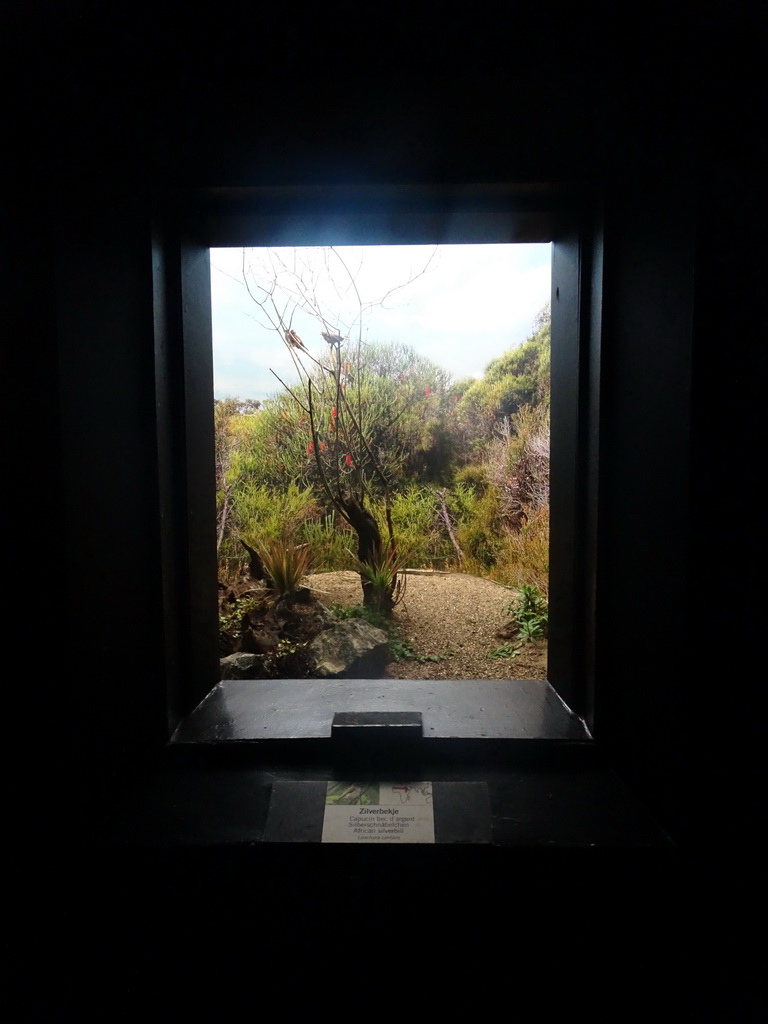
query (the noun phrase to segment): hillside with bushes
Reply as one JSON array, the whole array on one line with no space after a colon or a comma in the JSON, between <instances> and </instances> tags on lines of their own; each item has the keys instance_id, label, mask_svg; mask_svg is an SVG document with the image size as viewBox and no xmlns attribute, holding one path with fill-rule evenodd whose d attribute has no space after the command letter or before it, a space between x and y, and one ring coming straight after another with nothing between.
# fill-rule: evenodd
<instances>
[{"instance_id":1,"label":"hillside with bushes","mask_svg":"<svg viewBox=\"0 0 768 1024\"><path fill-rule=\"evenodd\" d=\"M247 556L245 547L262 552L280 544L300 545L313 572L360 568L359 538L349 516L359 504L381 538L387 536L387 557L401 567L454 569L518 587L529 586L547 594L549 521L549 407L550 324L548 307L538 315L531 338L490 362L482 378L453 381L448 373L410 348L396 343L348 347L338 338L331 367L314 368L262 403L229 398L215 402L217 517L220 578L227 578Z\"/></svg>"}]
</instances>

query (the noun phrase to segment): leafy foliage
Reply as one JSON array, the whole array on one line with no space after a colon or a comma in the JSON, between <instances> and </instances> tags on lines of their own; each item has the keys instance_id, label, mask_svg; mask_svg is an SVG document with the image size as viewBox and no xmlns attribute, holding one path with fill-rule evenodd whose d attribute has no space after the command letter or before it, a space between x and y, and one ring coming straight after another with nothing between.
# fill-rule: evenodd
<instances>
[{"instance_id":1,"label":"leafy foliage","mask_svg":"<svg viewBox=\"0 0 768 1024\"><path fill-rule=\"evenodd\" d=\"M548 605L545 597L535 586L523 585L520 589L520 602L512 602L508 607L521 639L530 642L534 642L545 637L548 629Z\"/></svg>"},{"instance_id":2,"label":"leafy foliage","mask_svg":"<svg viewBox=\"0 0 768 1024\"><path fill-rule=\"evenodd\" d=\"M276 541L283 537L288 523L296 534L300 534L304 525L317 519L319 511L318 503L311 487L301 487L296 481L286 481L284 488L271 487L263 483L254 483L247 475L236 477L237 467L235 462L231 471L233 475L232 490L233 524L229 536L222 545L221 554L235 556L242 554L239 544L240 537L254 547Z\"/></svg>"},{"instance_id":3,"label":"leafy foliage","mask_svg":"<svg viewBox=\"0 0 768 1024\"><path fill-rule=\"evenodd\" d=\"M344 606L336 604L332 609L335 616L342 620L357 618L363 619L373 626L380 629L389 634L393 629L393 625L391 619L367 605L360 604L356 605Z\"/></svg>"},{"instance_id":4,"label":"leafy foliage","mask_svg":"<svg viewBox=\"0 0 768 1024\"><path fill-rule=\"evenodd\" d=\"M390 647L396 660L410 660L414 658L414 650L412 642L398 638L392 638L390 641Z\"/></svg>"},{"instance_id":5,"label":"leafy foliage","mask_svg":"<svg viewBox=\"0 0 768 1024\"><path fill-rule=\"evenodd\" d=\"M507 642L489 652L488 657L492 659L501 658L512 658L518 656L521 652L522 646L522 642Z\"/></svg>"},{"instance_id":6,"label":"leafy foliage","mask_svg":"<svg viewBox=\"0 0 768 1024\"><path fill-rule=\"evenodd\" d=\"M233 636L239 636L241 632L243 620L244 616L256 606L256 599L252 597L245 597L235 601L228 611L222 611L219 618L219 627L220 631L228 633Z\"/></svg>"}]
</instances>

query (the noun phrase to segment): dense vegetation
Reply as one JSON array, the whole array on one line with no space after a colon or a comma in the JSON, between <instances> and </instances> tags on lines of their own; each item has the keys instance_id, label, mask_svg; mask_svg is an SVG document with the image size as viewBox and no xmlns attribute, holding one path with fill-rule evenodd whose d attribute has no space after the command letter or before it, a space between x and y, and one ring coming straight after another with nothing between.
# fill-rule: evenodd
<instances>
[{"instance_id":1,"label":"dense vegetation","mask_svg":"<svg viewBox=\"0 0 768 1024\"><path fill-rule=\"evenodd\" d=\"M356 535L332 499L334 487L342 494L345 480L359 479L364 485L365 503L385 535L391 521L400 566L455 568L517 586L530 585L547 594L549 499L549 315L546 309L538 316L533 337L489 363L482 378L454 382L444 370L408 347L396 343L368 345L362 350L338 346L334 391L314 385L310 417L300 386L288 382L285 390L261 404L231 398L215 401L218 538L222 574L246 556L242 542L263 553L274 541L304 545L314 571L355 568Z\"/></svg>"}]
</instances>

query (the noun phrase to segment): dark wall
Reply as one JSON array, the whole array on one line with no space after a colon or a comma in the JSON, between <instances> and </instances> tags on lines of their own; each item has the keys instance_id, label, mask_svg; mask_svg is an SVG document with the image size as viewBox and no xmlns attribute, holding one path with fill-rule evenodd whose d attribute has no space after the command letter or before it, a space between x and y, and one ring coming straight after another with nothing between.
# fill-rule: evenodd
<instances>
[{"instance_id":1,"label":"dark wall","mask_svg":"<svg viewBox=\"0 0 768 1024\"><path fill-rule=\"evenodd\" d=\"M712 803L730 810L717 844L734 837L746 847L759 682L748 658L759 626L755 610L758 525L754 492L764 311L759 306L756 164L761 154L755 24L738 4L722 20L715 4L697 8L696 18L594 19L575 6L566 16L548 8L445 8L440 17L391 4L374 22L364 6L342 3L289 20L279 9L178 18L134 8L106 16L100 8L16 12L10 25L14 183L8 194L9 234L8 461L13 575L16 714L48 761L47 826L74 831L93 816L134 768L163 749L165 712L160 531L153 390L152 212L182 186L383 182L574 181L596 190L605 212L604 396L599 569L596 727L626 773L684 843L703 851ZM76 779L77 806L60 798Z\"/></svg>"}]
</instances>

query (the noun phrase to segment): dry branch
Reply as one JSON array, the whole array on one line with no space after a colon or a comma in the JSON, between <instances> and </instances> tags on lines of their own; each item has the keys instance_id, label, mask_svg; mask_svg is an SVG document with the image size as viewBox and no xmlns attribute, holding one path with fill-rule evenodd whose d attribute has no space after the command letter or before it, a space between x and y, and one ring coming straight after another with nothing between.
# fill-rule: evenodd
<instances>
[{"instance_id":1,"label":"dry branch","mask_svg":"<svg viewBox=\"0 0 768 1024\"><path fill-rule=\"evenodd\" d=\"M463 553L456 539L447 507L446 502L446 492L444 489L436 492L440 502L440 508L439 515L445 526L449 537L456 553L459 564L463 561Z\"/></svg>"}]
</instances>

